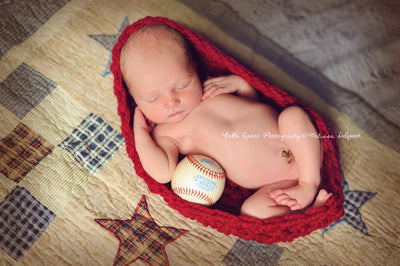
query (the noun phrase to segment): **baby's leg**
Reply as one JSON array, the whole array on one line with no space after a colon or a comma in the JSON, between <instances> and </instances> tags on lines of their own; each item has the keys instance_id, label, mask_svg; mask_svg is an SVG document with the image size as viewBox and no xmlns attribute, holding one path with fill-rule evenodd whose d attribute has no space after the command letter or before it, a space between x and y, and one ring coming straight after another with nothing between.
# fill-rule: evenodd
<instances>
[{"instance_id":1,"label":"baby's leg","mask_svg":"<svg viewBox=\"0 0 400 266\"><path fill-rule=\"evenodd\" d=\"M302 209L310 205L313 201L317 193L320 182L321 154L321 144L316 130L307 113L301 107L293 106L283 110L278 119L279 132L283 136L299 136L301 139L291 138L284 138L285 142L294 156L294 160L298 169L299 174L298 185L287 189L280 189L272 191L270 195L278 204L288 206L292 211Z\"/></svg>"},{"instance_id":2,"label":"baby's leg","mask_svg":"<svg viewBox=\"0 0 400 266\"><path fill-rule=\"evenodd\" d=\"M276 202L269 196L270 192L279 189L287 189L293 187L297 185L297 181L293 180L286 180L273 184L267 185L263 187L257 191L244 202L241 208L241 215L246 215L258 218L263 219L274 217L282 216L291 212L290 208L288 206L280 205ZM325 189L321 189L318 193L314 201L314 202L310 208L322 206L331 195L331 193L328 193Z\"/></svg>"},{"instance_id":3,"label":"baby's leg","mask_svg":"<svg viewBox=\"0 0 400 266\"><path fill-rule=\"evenodd\" d=\"M287 188L297 184L297 181L290 180L292 181L285 181L265 186L261 188L257 191L244 202L241 208L241 214L250 216L262 219L279 216L282 216L290 212L289 207L280 205L277 204L269 195L270 192L278 188Z\"/></svg>"}]
</instances>

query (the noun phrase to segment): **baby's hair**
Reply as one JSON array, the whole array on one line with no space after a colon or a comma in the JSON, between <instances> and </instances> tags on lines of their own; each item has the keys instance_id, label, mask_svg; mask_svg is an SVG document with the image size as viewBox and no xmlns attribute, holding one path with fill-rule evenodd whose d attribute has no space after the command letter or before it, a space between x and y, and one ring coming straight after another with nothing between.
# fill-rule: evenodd
<instances>
[{"instance_id":1,"label":"baby's hair","mask_svg":"<svg viewBox=\"0 0 400 266\"><path fill-rule=\"evenodd\" d=\"M184 35L178 31L166 25L154 25L150 24L144 26L131 34L121 51L120 60L120 65L122 73L124 74L125 70L126 54L127 50L137 45L142 48L144 52L155 50L161 51L163 46L168 43L173 45L176 48L181 48L187 58L189 66L193 66L197 71L197 64L194 58L193 49L191 45Z\"/></svg>"}]
</instances>

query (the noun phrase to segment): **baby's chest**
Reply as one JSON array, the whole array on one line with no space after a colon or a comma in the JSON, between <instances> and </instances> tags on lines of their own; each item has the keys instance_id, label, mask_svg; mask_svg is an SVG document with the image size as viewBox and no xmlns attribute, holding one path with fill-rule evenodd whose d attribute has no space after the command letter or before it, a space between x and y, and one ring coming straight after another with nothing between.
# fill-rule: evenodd
<instances>
[{"instance_id":1,"label":"baby's chest","mask_svg":"<svg viewBox=\"0 0 400 266\"><path fill-rule=\"evenodd\" d=\"M216 117L199 117L194 121L187 123L183 124L176 136L176 138L179 144L179 149L181 153L186 154L197 152L203 152L204 148L209 146L215 145L223 139L223 133L227 127L227 123L223 121L219 121L214 118Z\"/></svg>"}]
</instances>

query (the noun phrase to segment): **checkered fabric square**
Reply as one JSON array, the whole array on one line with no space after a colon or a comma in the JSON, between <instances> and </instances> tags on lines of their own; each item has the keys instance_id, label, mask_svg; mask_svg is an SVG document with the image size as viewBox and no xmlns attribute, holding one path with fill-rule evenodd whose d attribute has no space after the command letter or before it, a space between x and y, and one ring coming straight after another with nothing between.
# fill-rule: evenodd
<instances>
[{"instance_id":1,"label":"checkered fabric square","mask_svg":"<svg viewBox=\"0 0 400 266\"><path fill-rule=\"evenodd\" d=\"M39 202L24 188L17 186L0 204L0 247L16 260L22 257L26 251L30 248L48 226L55 216L53 212Z\"/></svg>"},{"instance_id":2,"label":"checkered fabric square","mask_svg":"<svg viewBox=\"0 0 400 266\"><path fill-rule=\"evenodd\" d=\"M37 106L41 103L43 99L53 91L57 84L44 75L24 63L23 63L15 69L4 81L0 83L0 103L19 118L22 119Z\"/></svg>"},{"instance_id":3,"label":"checkered fabric square","mask_svg":"<svg viewBox=\"0 0 400 266\"><path fill-rule=\"evenodd\" d=\"M2 10L1 15L1 20L2 29L0 32L0 59L13 47L24 41L35 32L60 8L66 4L69 0L46 1L47 0L27 1L7 1L1 0L0 5Z\"/></svg>"},{"instance_id":4,"label":"checkered fabric square","mask_svg":"<svg viewBox=\"0 0 400 266\"><path fill-rule=\"evenodd\" d=\"M101 118L92 113L58 146L70 152L78 162L82 164L90 173L95 174L100 170L112 155L124 142L122 135L116 131Z\"/></svg>"},{"instance_id":5,"label":"checkered fabric square","mask_svg":"<svg viewBox=\"0 0 400 266\"><path fill-rule=\"evenodd\" d=\"M24 124L21 121L8 136L0 140L0 171L2 174L18 183L45 157L52 152L54 146L41 136L34 132Z\"/></svg>"},{"instance_id":6,"label":"checkered fabric square","mask_svg":"<svg viewBox=\"0 0 400 266\"><path fill-rule=\"evenodd\" d=\"M226 256L223 261L227 265L276 265L278 262L284 251L285 250L277 245L268 245L260 243L253 241L247 241L243 239L238 239L232 248Z\"/></svg>"}]
</instances>

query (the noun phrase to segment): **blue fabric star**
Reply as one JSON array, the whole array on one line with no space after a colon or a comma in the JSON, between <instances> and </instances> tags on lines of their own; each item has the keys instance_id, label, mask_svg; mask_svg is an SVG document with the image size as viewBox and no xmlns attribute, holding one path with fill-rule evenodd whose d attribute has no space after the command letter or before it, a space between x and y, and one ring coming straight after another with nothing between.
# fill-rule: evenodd
<instances>
[{"instance_id":1,"label":"blue fabric star","mask_svg":"<svg viewBox=\"0 0 400 266\"><path fill-rule=\"evenodd\" d=\"M366 203L376 195L376 193L362 191L356 190L349 190L348 184L344 177L342 173L342 183L344 195L344 207L345 215L339 220L333 223L329 226L323 230L322 235L323 235L335 226L343 221L346 222L359 231L366 235L369 235L367 228L363 220L359 209Z\"/></svg>"},{"instance_id":2,"label":"blue fabric star","mask_svg":"<svg viewBox=\"0 0 400 266\"><path fill-rule=\"evenodd\" d=\"M129 24L129 22L128 17L125 17L124 21L123 21L119 30L117 34L113 35L102 34L96 35L88 35L102 45L105 48L110 51L109 59L108 60L107 65L103 73L103 77L108 76L106 75L111 74L110 70L110 66L112 61L112 55L111 51L116 42L117 42L118 38L122 32Z\"/></svg>"}]
</instances>

